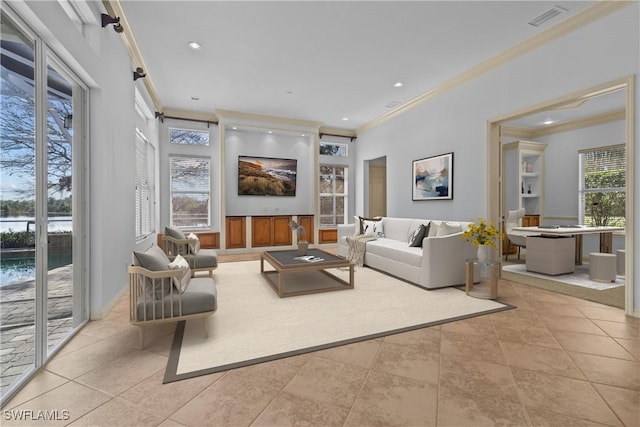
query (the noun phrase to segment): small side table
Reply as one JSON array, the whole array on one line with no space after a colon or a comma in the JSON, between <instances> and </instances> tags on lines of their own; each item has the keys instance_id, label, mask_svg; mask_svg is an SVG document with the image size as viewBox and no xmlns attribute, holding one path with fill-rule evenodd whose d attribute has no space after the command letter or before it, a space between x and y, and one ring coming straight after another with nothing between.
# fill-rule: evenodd
<instances>
[{"instance_id":1,"label":"small side table","mask_svg":"<svg viewBox=\"0 0 640 427\"><path fill-rule=\"evenodd\" d=\"M466 273L465 290L467 295L478 298L487 299L496 299L498 296L498 280L500 261L494 261L480 262L477 258L466 259Z\"/></svg>"}]
</instances>

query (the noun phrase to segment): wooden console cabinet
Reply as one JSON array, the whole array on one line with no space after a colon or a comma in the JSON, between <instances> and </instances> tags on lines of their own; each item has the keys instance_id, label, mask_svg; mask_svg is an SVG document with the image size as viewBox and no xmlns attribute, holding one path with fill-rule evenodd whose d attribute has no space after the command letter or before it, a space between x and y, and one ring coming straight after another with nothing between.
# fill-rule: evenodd
<instances>
[{"instance_id":1,"label":"wooden console cabinet","mask_svg":"<svg viewBox=\"0 0 640 427\"><path fill-rule=\"evenodd\" d=\"M246 248L246 219L243 215L243 217L226 217L226 248L231 249Z\"/></svg>"},{"instance_id":2,"label":"wooden console cabinet","mask_svg":"<svg viewBox=\"0 0 640 427\"><path fill-rule=\"evenodd\" d=\"M319 230L319 242L320 244L329 243L336 243L337 241L337 229L335 228L322 228L320 229Z\"/></svg>"},{"instance_id":3,"label":"wooden console cabinet","mask_svg":"<svg viewBox=\"0 0 640 427\"><path fill-rule=\"evenodd\" d=\"M308 241L310 244L314 243L314 216L297 216L297 223L304 228L305 231L304 240ZM301 240L300 235L298 235L298 241Z\"/></svg>"},{"instance_id":4,"label":"wooden console cabinet","mask_svg":"<svg viewBox=\"0 0 640 427\"><path fill-rule=\"evenodd\" d=\"M194 235L195 233L200 241L200 247L204 249L220 249L219 238L219 232L207 231L195 231ZM157 244L161 249L163 246L163 233L158 233L157 238ZM188 231L184 234L189 234L190 232Z\"/></svg>"},{"instance_id":5,"label":"wooden console cabinet","mask_svg":"<svg viewBox=\"0 0 640 427\"><path fill-rule=\"evenodd\" d=\"M292 220L292 216L255 216L251 218L252 224L252 229L251 233L252 241L252 247L279 246L287 246L292 244L292 232L289 224Z\"/></svg>"}]
</instances>

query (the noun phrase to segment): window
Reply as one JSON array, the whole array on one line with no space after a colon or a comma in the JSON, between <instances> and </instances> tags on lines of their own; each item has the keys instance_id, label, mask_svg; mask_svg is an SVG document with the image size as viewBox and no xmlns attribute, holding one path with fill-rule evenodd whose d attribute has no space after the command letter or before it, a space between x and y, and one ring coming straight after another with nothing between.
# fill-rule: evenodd
<instances>
[{"instance_id":1,"label":"window","mask_svg":"<svg viewBox=\"0 0 640 427\"><path fill-rule=\"evenodd\" d=\"M320 165L320 226L333 226L345 223L345 215L347 199L347 167Z\"/></svg>"},{"instance_id":2,"label":"window","mask_svg":"<svg viewBox=\"0 0 640 427\"><path fill-rule=\"evenodd\" d=\"M183 228L206 228L210 226L210 158L178 156L170 158L170 171L171 211L171 222L172 226Z\"/></svg>"},{"instance_id":3,"label":"window","mask_svg":"<svg viewBox=\"0 0 640 427\"><path fill-rule=\"evenodd\" d=\"M624 144L579 151L579 219L582 224L594 226L625 226L626 174L626 152Z\"/></svg>"},{"instance_id":4,"label":"window","mask_svg":"<svg viewBox=\"0 0 640 427\"><path fill-rule=\"evenodd\" d=\"M348 147L346 144L330 143L320 143L319 148L319 154L323 155L343 157L348 157Z\"/></svg>"},{"instance_id":5,"label":"window","mask_svg":"<svg viewBox=\"0 0 640 427\"><path fill-rule=\"evenodd\" d=\"M170 142L173 144L187 145L208 146L209 144L209 132L169 128Z\"/></svg>"},{"instance_id":6,"label":"window","mask_svg":"<svg viewBox=\"0 0 640 427\"><path fill-rule=\"evenodd\" d=\"M141 238L149 235L155 232L154 225L155 224L154 217L155 194L154 187L155 178L154 169L155 149L148 141L140 130L136 128L136 193L135 197L136 209L136 237Z\"/></svg>"}]
</instances>

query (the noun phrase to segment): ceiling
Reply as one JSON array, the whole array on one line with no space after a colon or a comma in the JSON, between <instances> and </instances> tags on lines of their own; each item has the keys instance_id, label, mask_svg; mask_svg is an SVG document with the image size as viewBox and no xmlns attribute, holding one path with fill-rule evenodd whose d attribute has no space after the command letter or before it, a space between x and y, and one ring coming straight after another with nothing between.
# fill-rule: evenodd
<instances>
[{"instance_id":1,"label":"ceiling","mask_svg":"<svg viewBox=\"0 0 640 427\"><path fill-rule=\"evenodd\" d=\"M127 30L134 36L144 61L145 71L152 81L163 109L191 114L213 114L217 109L320 122L324 128L356 129L515 45L549 28L595 2L569 1L363 1L140 1L120 0L128 25ZM563 7L566 11L537 27L527 22L557 5ZM194 40L202 47L196 51L187 45ZM395 82L403 82L403 87L394 87Z\"/></svg>"}]
</instances>

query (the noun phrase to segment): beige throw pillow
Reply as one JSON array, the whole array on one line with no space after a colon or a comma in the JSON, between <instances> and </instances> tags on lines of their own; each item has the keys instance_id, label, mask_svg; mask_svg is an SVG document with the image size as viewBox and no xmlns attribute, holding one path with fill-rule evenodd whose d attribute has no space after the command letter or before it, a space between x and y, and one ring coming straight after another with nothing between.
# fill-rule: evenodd
<instances>
[{"instance_id":1,"label":"beige throw pillow","mask_svg":"<svg viewBox=\"0 0 640 427\"><path fill-rule=\"evenodd\" d=\"M173 283L176 288L180 293L184 293L190 281L191 275L191 270L187 261L185 258L178 254L172 262L168 264L169 269L174 270L181 270L183 273L181 278L173 277Z\"/></svg>"},{"instance_id":2,"label":"beige throw pillow","mask_svg":"<svg viewBox=\"0 0 640 427\"><path fill-rule=\"evenodd\" d=\"M451 223L444 221L438 225L437 232L437 236L444 236L456 233L462 231L461 229L461 225L458 223Z\"/></svg>"}]
</instances>

